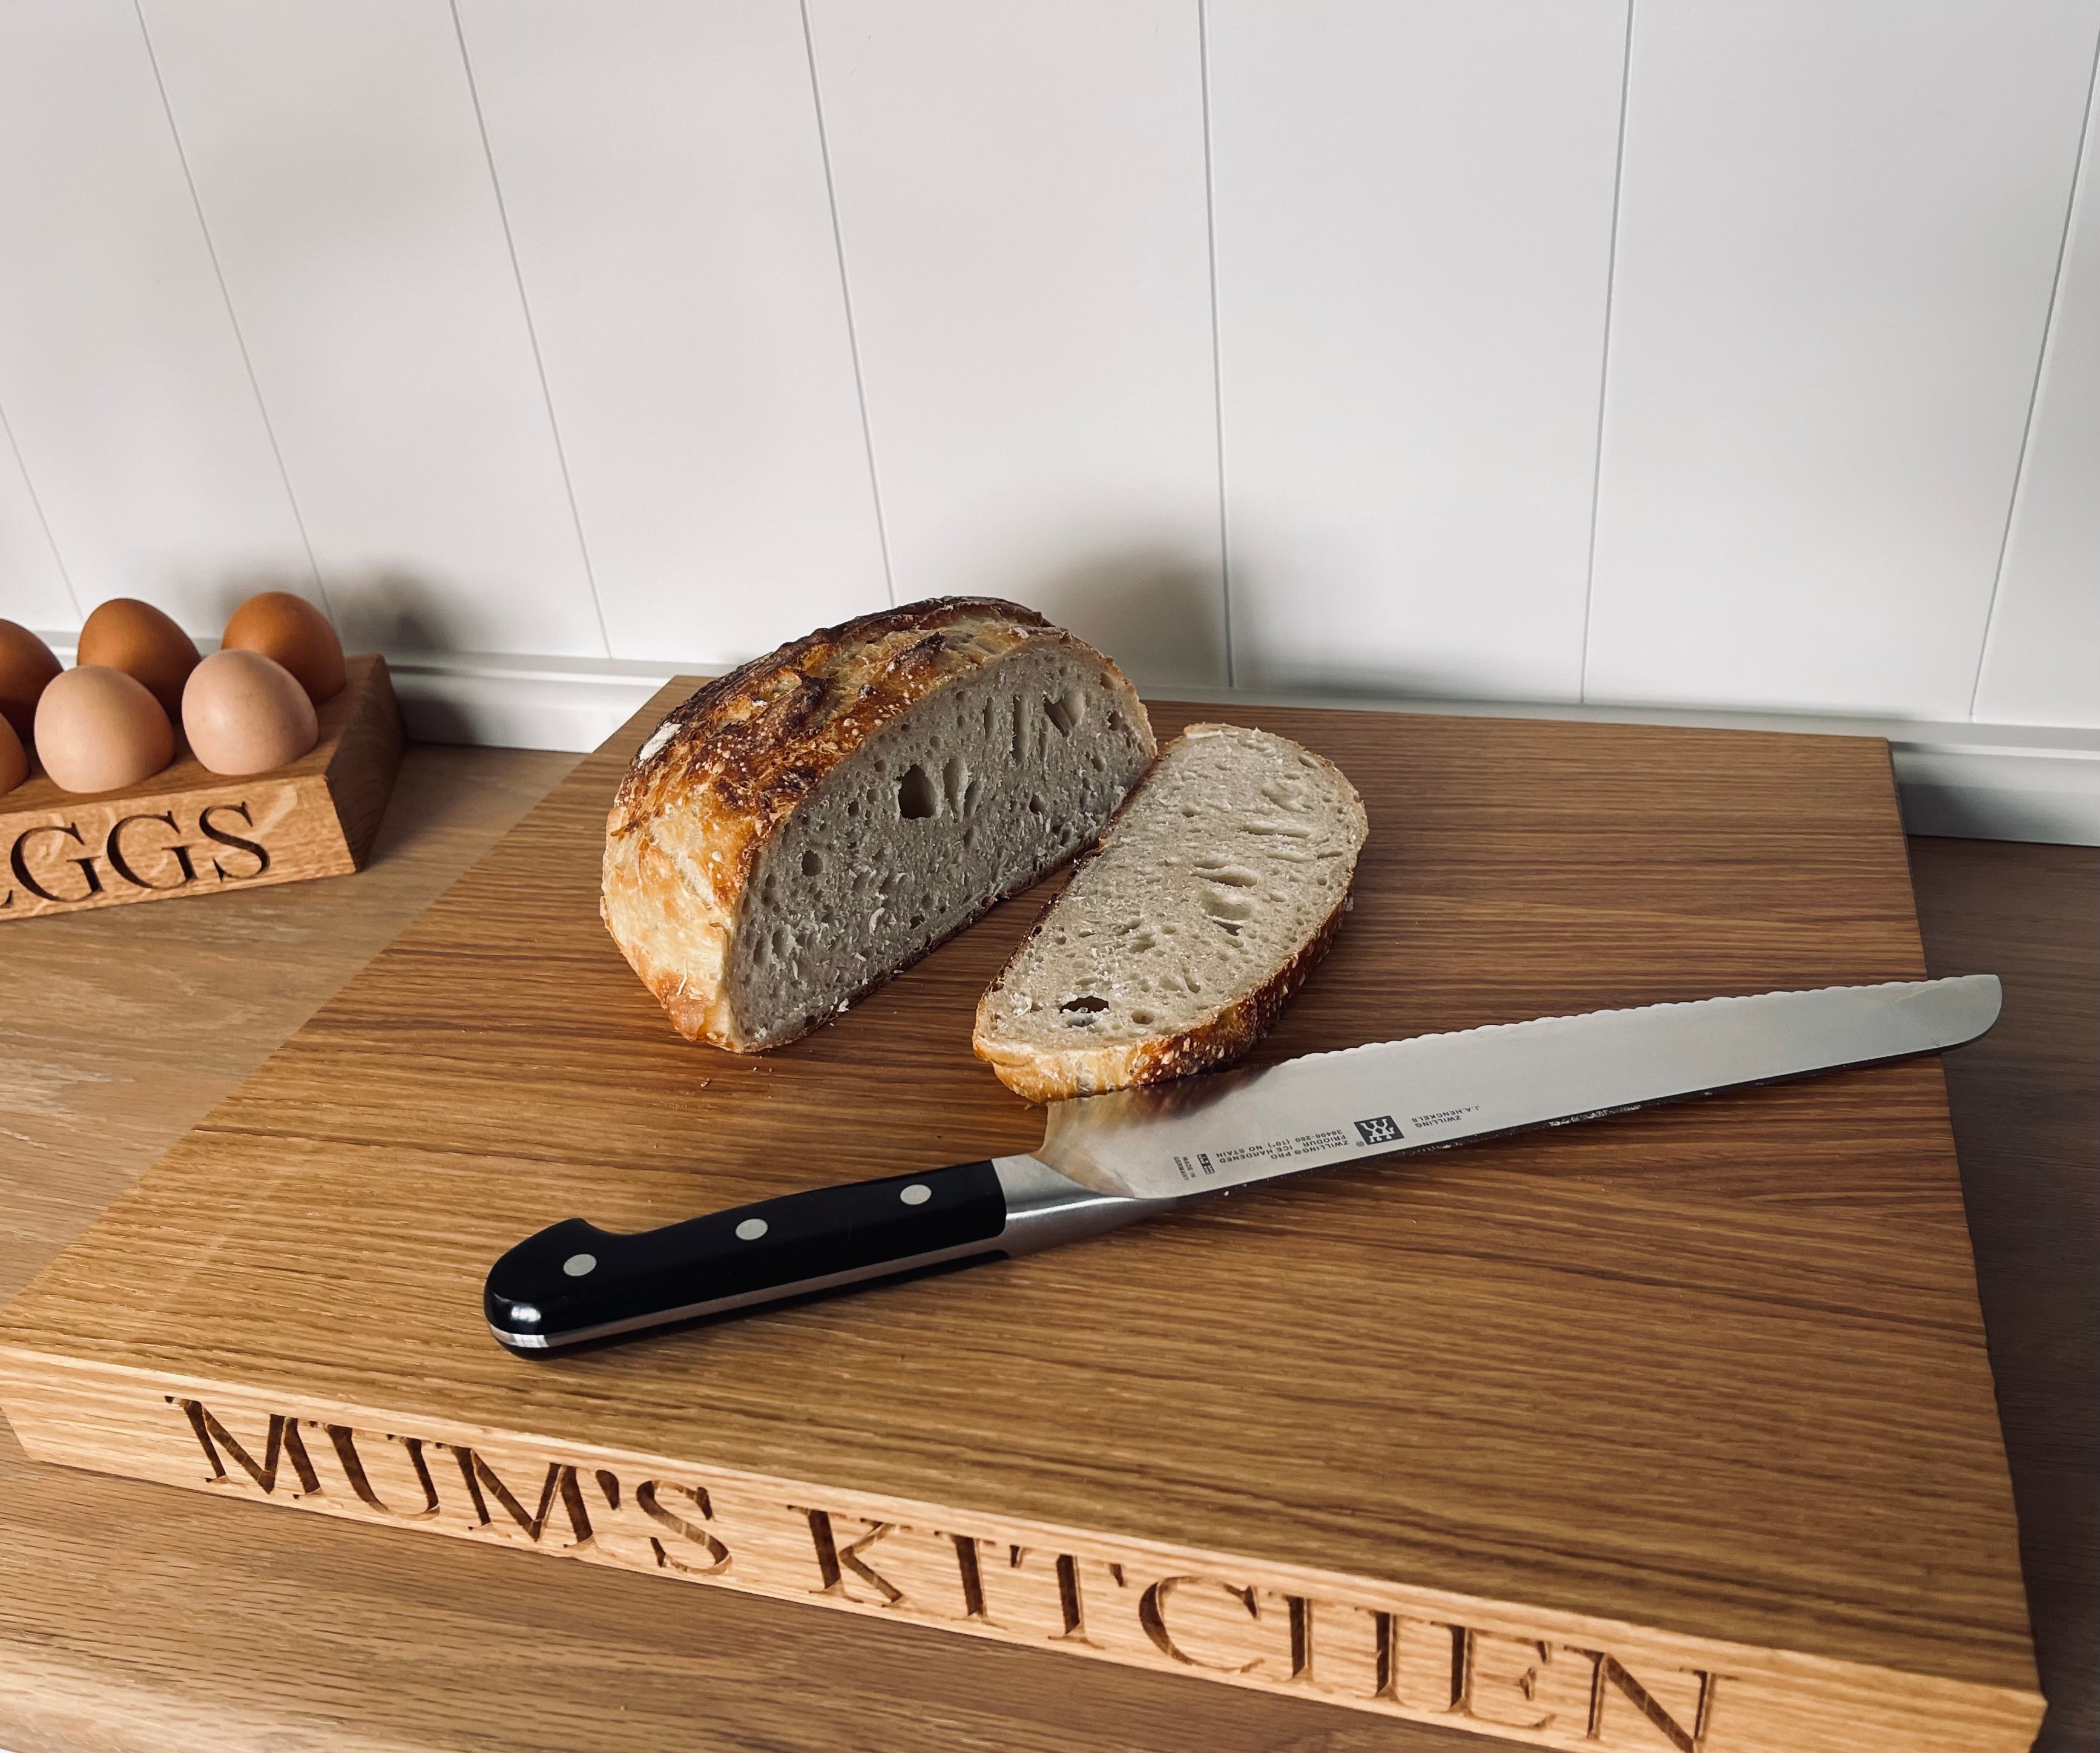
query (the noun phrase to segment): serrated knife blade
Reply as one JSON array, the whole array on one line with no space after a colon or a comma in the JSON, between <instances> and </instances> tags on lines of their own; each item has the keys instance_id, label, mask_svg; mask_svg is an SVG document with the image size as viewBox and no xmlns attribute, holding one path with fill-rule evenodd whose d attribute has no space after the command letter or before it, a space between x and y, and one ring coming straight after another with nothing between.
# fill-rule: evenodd
<instances>
[{"instance_id":1,"label":"serrated knife blade","mask_svg":"<svg viewBox=\"0 0 2100 1753\"><path fill-rule=\"evenodd\" d=\"M2002 997L1995 976L1721 998L1493 1025L1308 1055L1269 1066L1053 1104L1039 1160L1102 1194L1145 1199L1177 1198L1361 1159L1442 1147L1531 1128L1566 1124L1715 1092L1939 1050L1975 1038L1996 1021Z\"/></svg>"},{"instance_id":2,"label":"serrated knife blade","mask_svg":"<svg viewBox=\"0 0 2100 1753\"><path fill-rule=\"evenodd\" d=\"M527 1238L498 1260L484 1284L483 1312L494 1337L513 1350L536 1354L867 1284L1006 1258L1120 1227L1193 1198L1324 1167L1603 1117L1665 1102L1939 1050L1975 1038L1996 1021L2002 995L1995 976L1974 976L1657 1004L1422 1036L1055 1104L1037 1152L792 1194L638 1234L615 1235L573 1218Z\"/></svg>"}]
</instances>

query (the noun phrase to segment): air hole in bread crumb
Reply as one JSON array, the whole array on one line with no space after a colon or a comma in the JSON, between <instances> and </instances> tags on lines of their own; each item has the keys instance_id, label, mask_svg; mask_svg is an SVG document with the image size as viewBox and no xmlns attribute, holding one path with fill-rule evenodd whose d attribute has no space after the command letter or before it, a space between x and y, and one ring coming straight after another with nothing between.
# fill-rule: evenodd
<instances>
[{"instance_id":1,"label":"air hole in bread crumb","mask_svg":"<svg viewBox=\"0 0 2100 1753\"><path fill-rule=\"evenodd\" d=\"M1074 693L1062 697L1045 697L1044 706L1046 715L1061 734L1068 736L1084 716L1084 697L1082 694Z\"/></svg>"},{"instance_id":2,"label":"air hole in bread crumb","mask_svg":"<svg viewBox=\"0 0 2100 1753\"><path fill-rule=\"evenodd\" d=\"M1258 887L1260 879L1255 874L1236 866L1204 863L1194 866L1195 874L1201 879L1225 887L1243 888Z\"/></svg>"},{"instance_id":3,"label":"air hole in bread crumb","mask_svg":"<svg viewBox=\"0 0 2100 1753\"><path fill-rule=\"evenodd\" d=\"M1132 1013L1132 1022L1141 1026L1149 1024L1154 1021L1154 1013L1144 1011L1136 1011Z\"/></svg>"},{"instance_id":4,"label":"air hole in bread crumb","mask_svg":"<svg viewBox=\"0 0 2100 1753\"><path fill-rule=\"evenodd\" d=\"M1097 1014L1106 1011L1110 1007L1108 1001L1091 994L1083 994L1063 1002L1060 1006L1061 1011L1068 1013L1085 1013Z\"/></svg>"},{"instance_id":5,"label":"air hole in bread crumb","mask_svg":"<svg viewBox=\"0 0 2100 1753\"><path fill-rule=\"evenodd\" d=\"M1203 912L1217 922L1244 923L1254 916L1255 907L1251 901L1229 896L1213 891L1206 891L1200 898Z\"/></svg>"},{"instance_id":6,"label":"air hole in bread crumb","mask_svg":"<svg viewBox=\"0 0 2100 1753\"><path fill-rule=\"evenodd\" d=\"M821 873L823 867L823 860L820 853L813 848L804 852L801 862L801 868L804 876L815 876Z\"/></svg>"},{"instance_id":7,"label":"air hole in bread crumb","mask_svg":"<svg viewBox=\"0 0 2100 1753\"><path fill-rule=\"evenodd\" d=\"M915 820L929 818L937 813L939 801L933 781L922 767L915 764L907 769L897 784L898 811L902 819Z\"/></svg>"}]
</instances>

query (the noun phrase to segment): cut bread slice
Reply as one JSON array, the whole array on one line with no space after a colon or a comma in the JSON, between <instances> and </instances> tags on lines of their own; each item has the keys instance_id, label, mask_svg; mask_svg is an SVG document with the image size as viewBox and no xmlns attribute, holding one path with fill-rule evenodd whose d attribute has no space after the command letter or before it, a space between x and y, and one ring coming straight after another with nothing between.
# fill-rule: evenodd
<instances>
[{"instance_id":1,"label":"cut bread slice","mask_svg":"<svg viewBox=\"0 0 2100 1753\"><path fill-rule=\"evenodd\" d=\"M804 1035L986 910L1090 845L1152 760L1155 745L1144 707L1113 663L1030 610L995 599L946 599L910 605L813 633L708 685L681 705L642 745L608 815L601 914L624 954L684 1036L742 1052L773 1047Z\"/></svg>"},{"instance_id":2,"label":"cut bread slice","mask_svg":"<svg viewBox=\"0 0 2100 1753\"><path fill-rule=\"evenodd\" d=\"M1242 1056L1265 1032L1325 952L1346 908L1355 863L1368 829L1357 793L1334 764L1280 735L1233 725L1197 724L1171 744L978 1005L973 1045L1007 1086L1033 1102L1065 1099L1217 1068Z\"/></svg>"}]
</instances>

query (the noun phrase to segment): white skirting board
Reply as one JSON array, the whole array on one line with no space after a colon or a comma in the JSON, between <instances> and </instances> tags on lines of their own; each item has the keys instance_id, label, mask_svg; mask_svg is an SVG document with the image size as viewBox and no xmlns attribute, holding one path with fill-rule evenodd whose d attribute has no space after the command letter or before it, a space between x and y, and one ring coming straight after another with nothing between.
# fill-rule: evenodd
<instances>
[{"instance_id":1,"label":"white skirting board","mask_svg":"<svg viewBox=\"0 0 2100 1753\"><path fill-rule=\"evenodd\" d=\"M1626 723L1645 723L1886 738L1890 745L1907 830L1916 834L2100 846L2100 730L1895 719L1499 701L1308 696L1176 687L1158 693L1229 709L1234 703ZM708 674L707 666L426 651L387 654L411 735L417 740L582 751L595 747L674 674ZM71 662L73 635L45 635L63 660Z\"/></svg>"},{"instance_id":2,"label":"white skirting board","mask_svg":"<svg viewBox=\"0 0 2100 1753\"><path fill-rule=\"evenodd\" d=\"M1235 703L1690 725L1886 738L1890 742L1908 830L1924 835L2100 845L2100 731L1871 718L1502 702L1296 696L1178 687L1160 692L1227 708ZM598 661L421 654L389 658L412 735L427 740L580 750L593 747L682 667Z\"/></svg>"}]
</instances>

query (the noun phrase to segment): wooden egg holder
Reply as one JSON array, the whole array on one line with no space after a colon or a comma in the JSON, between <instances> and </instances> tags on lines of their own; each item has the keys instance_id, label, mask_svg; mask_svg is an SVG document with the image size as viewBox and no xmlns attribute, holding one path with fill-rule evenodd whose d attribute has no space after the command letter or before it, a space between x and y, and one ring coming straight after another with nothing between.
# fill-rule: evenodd
<instances>
[{"instance_id":1,"label":"wooden egg holder","mask_svg":"<svg viewBox=\"0 0 2100 1753\"><path fill-rule=\"evenodd\" d=\"M375 654L348 658L346 687L318 707L320 739L299 760L261 774L234 777L211 773L183 747L175 762L135 787L112 794L66 793L39 769L0 801L0 922L353 873L369 852L399 765L404 742L402 720L383 657Z\"/></svg>"}]
</instances>

